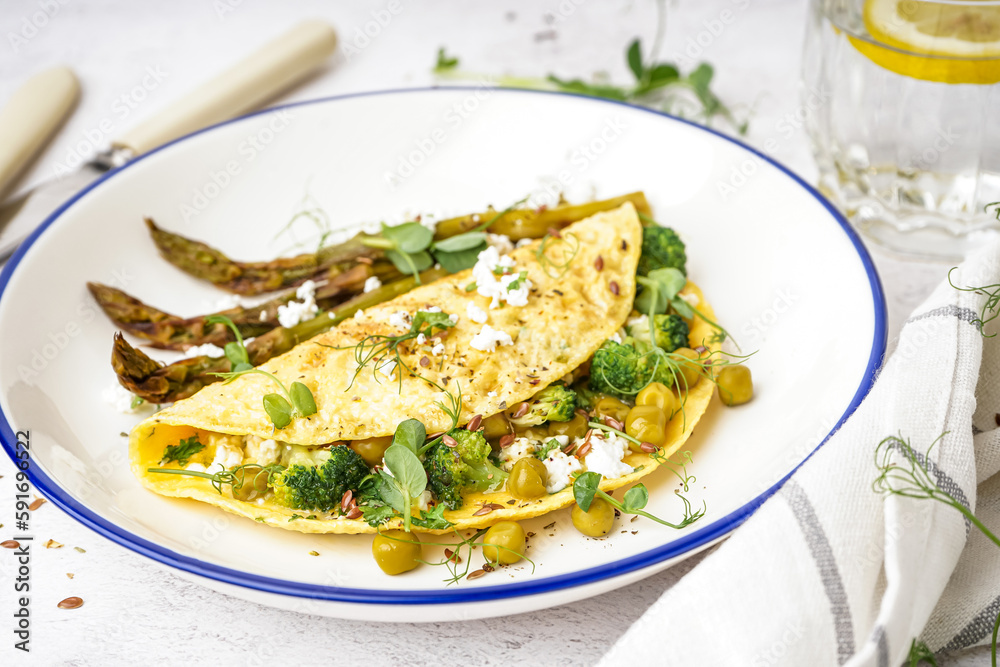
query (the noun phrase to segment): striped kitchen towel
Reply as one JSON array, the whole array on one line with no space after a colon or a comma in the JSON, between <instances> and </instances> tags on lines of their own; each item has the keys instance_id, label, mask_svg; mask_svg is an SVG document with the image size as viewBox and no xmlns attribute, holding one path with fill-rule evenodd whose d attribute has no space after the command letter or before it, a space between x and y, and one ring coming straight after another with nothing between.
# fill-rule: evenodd
<instances>
[{"instance_id":1,"label":"striped kitchen towel","mask_svg":"<svg viewBox=\"0 0 1000 667\"><path fill-rule=\"evenodd\" d=\"M786 665L803 666L846 665L898 666L907 658L915 637L936 652L989 643L1000 605L1000 550L955 508L933 500L880 494L872 488L878 473L875 451L891 435L909 443L932 481L971 511L997 535L1000 530L1000 337L983 337L977 324L987 298L981 293L956 290L945 280L903 326L898 344L864 402L840 430L803 465L791 479L722 545L656 602L605 655L600 665ZM955 286L983 286L1000 284L1000 242L991 241L951 274ZM880 448L902 469L911 469L899 440L888 440ZM820 376L802 382L823 382Z\"/></svg>"}]
</instances>

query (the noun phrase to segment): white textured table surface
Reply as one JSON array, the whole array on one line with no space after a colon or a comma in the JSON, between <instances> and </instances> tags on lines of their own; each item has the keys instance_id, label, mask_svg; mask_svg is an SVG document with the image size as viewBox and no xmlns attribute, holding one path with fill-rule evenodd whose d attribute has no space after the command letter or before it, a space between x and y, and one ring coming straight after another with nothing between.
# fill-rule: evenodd
<instances>
[{"instance_id":1,"label":"white textured table surface","mask_svg":"<svg viewBox=\"0 0 1000 667\"><path fill-rule=\"evenodd\" d=\"M141 3L118 0L5 0L0 11L0 103L31 74L56 64L71 64L82 81L83 95L75 114L22 181L22 187L45 179L120 132L303 18L322 17L337 26L342 43L360 47L349 59L340 53L330 68L284 98L288 101L365 90L428 85L438 46L462 57L462 69L494 74L589 76L599 69L625 81L624 48L635 35L649 45L654 37L655 6L651 0L596 2L566 0L475 3L398 1L399 11L367 41L357 36L373 18L388 16L388 1L345 3L230 0ZM476 622L424 625L378 625L344 622L265 608L215 593L182 580L156 564L103 539L48 504L33 513L33 532L41 542L52 537L66 547L35 552L32 577L33 651L29 657L11 648L13 558L0 559L0 664L260 664L278 661L288 664L592 664L659 595L699 561L699 556L649 579L595 599L532 614ZM816 176L806 139L798 123L798 74L806 3L801 0L705 0L672 7L662 55L691 68L689 39L716 26L724 9L735 18L693 56L716 65L718 94L731 105L754 109L748 142L758 147L773 138L771 155L811 181ZM874 253L887 292L891 340L905 316L943 276L946 267L897 261ZM13 467L5 457L0 464L0 523L12 523ZM947 665L988 664L988 651L945 658ZM82 597L86 605L75 611L58 610L55 603L70 595ZM149 68L159 73L157 84L135 94Z\"/></svg>"}]
</instances>

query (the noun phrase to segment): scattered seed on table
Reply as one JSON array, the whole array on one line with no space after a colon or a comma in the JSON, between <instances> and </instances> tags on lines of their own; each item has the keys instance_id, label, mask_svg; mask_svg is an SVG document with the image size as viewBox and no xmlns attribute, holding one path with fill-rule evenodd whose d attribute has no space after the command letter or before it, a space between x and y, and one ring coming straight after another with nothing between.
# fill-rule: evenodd
<instances>
[{"instance_id":1,"label":"scattered seed on table","mask_svg":"<svg viewBox=\"0 0 1000 667\"><path fill-rule=\"evenodd\" d=\"M69 597L57 603L58 608L65 609L74 609L78 608L82 606L84 602L81 598L77 597Z\"/></svg>"}]
</instances>

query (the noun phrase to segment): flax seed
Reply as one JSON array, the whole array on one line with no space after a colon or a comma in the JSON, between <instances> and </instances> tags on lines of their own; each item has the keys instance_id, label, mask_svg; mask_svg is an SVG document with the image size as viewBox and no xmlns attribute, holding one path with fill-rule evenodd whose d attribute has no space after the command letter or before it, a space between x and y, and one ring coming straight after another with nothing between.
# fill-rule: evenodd
<instances>
[{"instance_id":1,"label":"flax seed","mask_svg":"<svg viewBox=\"0 0 1000 667\"><path fill-rule=\"evenodd\" d=\"M618 283L615 281L610 281L609 288L612 294L616 296L620 294L620 289Z\"/></svg>"},{"instance_id":2,"label":"flax seed","mask_svg":"<svg viewBox=\"0 0 1000 667\"><path fill-rule=\"evenodd\" d=\"M482 414L477 414L469 421L466 427L468 431L475 431L479 430L483 420Z\"/></svg>"},{"instance_id":3,"label":"flax seed","mask_svg":"<svg viewBox=\"0 0 1000 667\"><path fill-rule=\"evenodd\" d=\"M599 272L603 270L604 266L604 262L602 256L598 255L598 256L595 260L594 265L595 269Z\"/></svg>"},{"instance_id":4,"label":"flax seed","mask_svg":"<svg viewBox=\"0 0 1000 667\"><path fill-rule=\"evenodd\" d=\"M65 609L74 609L78 608L83 605L83 600L78 597L68 597L57 604L58 608Z\"/></svg>"}]
</instances>

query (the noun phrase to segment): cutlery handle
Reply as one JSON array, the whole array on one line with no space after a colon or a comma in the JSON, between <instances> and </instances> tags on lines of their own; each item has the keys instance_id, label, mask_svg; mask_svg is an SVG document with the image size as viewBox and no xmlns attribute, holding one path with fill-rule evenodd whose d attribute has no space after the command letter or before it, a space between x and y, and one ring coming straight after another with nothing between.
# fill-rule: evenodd
<instances>
[{"instance_id":1,"label":"cutlery handle","mask_svg":"<svg viewBox=\"0 0 1000 667\"><path fill-rule=\"evenodd\" d=\"M113 143L114 147L127 149L137 156L183 135L253 110L301 80L325 62L334 50L337 42L336 34L330 24L317 20L310 20L302 23L265 46L229 70L204 84L182 99L150 119L127 132Z\"/></svg>"},{"instance_id":2,"label":"cutlery handle","mask_svg":"<svg viewBox=\"0 0 1000 667\"><path fill-rule=\"evenodd\" d=\"M67 67L55 67L35 75L19 88L0 112L0 193L4 192L60 126L75 104L79 94L79 83L74 73Z\"/></svg>"}]
</instances>

